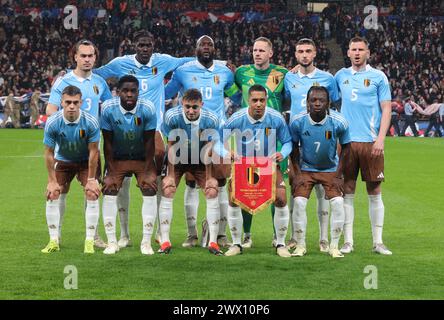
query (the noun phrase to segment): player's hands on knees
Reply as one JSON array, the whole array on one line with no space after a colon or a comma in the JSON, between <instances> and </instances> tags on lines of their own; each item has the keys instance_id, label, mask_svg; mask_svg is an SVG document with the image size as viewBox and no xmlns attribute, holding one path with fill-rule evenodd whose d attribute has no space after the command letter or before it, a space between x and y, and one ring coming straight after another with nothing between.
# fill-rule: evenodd
<instances>
[{"instance_id":1,"label":"player's hands on knees","mask_svg":"<svg viewBox=\"0 0 444 320\"><path fill-rule=\"evenodd\" d=\"M280 162L284 159L281 153L279 152L274 153L270 158L274 161L279 162Z\"/></svg>"},{"instance_id":2,"label":"player's hands on knees","mask_svg":"<svg viewBox=\"0 0 444 320\"><path fill-rule=\"evenodd\" d=\"M374 143L372 147L371 157L378 157L382 155L383 155L384 149L384 141L379 139L377 139Z\"/></svg>"},{"instance_id":3,"label":"player's hands on knees","mask_svg":"<svg viewBox=\"0 0 444 320\"><path fill-rule=\"evenodd\" d=\"M88 200L96 200L100 195L100 187L97 179L88 179L87 183L85 187L85 193L87 197Z\"/></svg>"},{"instance_id":4,"label":"player's hands on knees","mask_svg":"<svg viewBox=\"0 0 444 320\"><path fill-rule=\"evenodd\" d=\"M61 189L60 185L56 182L49 182L47 186L46 193L47 200L55 200L59 198L61 191Z\"/></svg>"},{"instance_id":5,"label":"player's hands on knees","mask_svg":"<svg viewBox=\"0 0 444 320\"><path fill-rule=\"evenodd\" d=\"M213 177L206 179L205 190L205 195L206 193L207 197L212 198L216 196L217 196L218 190L218 184L217 180Z\"/></svg>"},{"instance_id":6,"label":"player's hands on knees","mask_svg":"<svg viewBox=\"0 0 444 320\"><path fill-rule=\"evenodd\" d=\"M165 195L170 195L175 193L176 191L175 177L168 175L164 177L162 181L162 188Z\"/></svg>"}]
</instances>

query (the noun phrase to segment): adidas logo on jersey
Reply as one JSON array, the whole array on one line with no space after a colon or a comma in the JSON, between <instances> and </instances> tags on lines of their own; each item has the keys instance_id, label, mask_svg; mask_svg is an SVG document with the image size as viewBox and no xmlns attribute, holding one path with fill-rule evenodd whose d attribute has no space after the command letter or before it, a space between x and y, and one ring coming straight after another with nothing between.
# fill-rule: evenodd
<instances>
[{"instance_id":1,"label":"adidas logo on jersey","mask_svg":"<svg viewBox=\"0 0 444 320\"><path fill-rule=\"evenodd\" d=\"M344 81L343 84L345 85L349 84L349 80L348 79Z\"/></svg>"},{"instance_id":2,"label":"adidas logo on jersey","mask_svg":"<svg viewBox=\"0 0 444 320\"><path fill-rule=\"evenodd\" d=\"M306 131L302 134L305 136L310 136L310 133L307 131Z\"/></svg>"},{"instance_id":3,"label":"adidas logo on jersey","mask_svg":"<svg viewBox=\"0 0 444 320\"><path fill-rule=\"evenodd\" d=\"M382 171L377 177L379 179L384 179L384 175Z\"/></svg>"}]
</instances>

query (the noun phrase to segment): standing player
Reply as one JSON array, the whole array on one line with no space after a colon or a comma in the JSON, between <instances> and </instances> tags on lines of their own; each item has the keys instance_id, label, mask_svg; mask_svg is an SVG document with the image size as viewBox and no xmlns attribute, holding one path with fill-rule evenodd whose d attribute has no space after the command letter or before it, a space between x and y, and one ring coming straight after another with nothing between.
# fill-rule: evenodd
<instances>
[{"instance_id":1,"label":"standing player","mask_svg":"<svg viewBox=\"0 0 444 320\"><path fill-rule=\"evenodd\" d=\"M292 188L294 200L294 207L292 216L295 239L297 244L293 253L294 256L303 256L307 252L305 243L307 219L306 208L309 196L315 184L322 184L332 209L331 220L331 243L328 251L331 256L335 258L343 257L339 250L338 245L344 222L344 205L342 196L343 178L343 153L348 146L350 140L347 121L340 114L334 111L329 111L329 92L324 86L312 86L307 94L308 113L300 113L292 118L289 128L292 136L294 145L292 155L292 163L296 177ZM342 147L341 158L338 162L337 148L338 141Z\"/></svg>"},{"instance_id":2,"label":"standing player","mask_svg":"<svg viewBox=\"0 0 444 320\"><path fill-rule=\"evenodd\" d=\"M253 56L254 64L246 65L239 67L235 73L235 81L238 87L242 92L242 107L247 108L249 99L249 88L256 84L263 86L267 91L267 106L281 113L284 96L284 78L288 70L283 67L269 63L273 55L273 49L271 41L268 38L260 37L255 40L253 47ZM244 237L242 246L249 249L252 245L251 233L252 215L242 210L243 219ZM280 163L282 173L285 173L287 168L287 160ZM274 216L274 205L272 205L272 216ZM276 240L274 236L273 243L275 247ZM280 147L278 144L278 151Z\"/></svg>"},{"instance_id":3,"label":"standing player","mask_svg":"<svg viewBox=\"0 0 444 320\"><path fill-rule=\"evenodd\" d=\"M133 75L139 80L139 94L141 99L150 100L154 105L157 117L157 126L155 138L155 157L157 172L159 176L160 174L165 152L165 148L162 136L160 130L164 112L165 102L164 78L167 73L174 70L178 67L187 62L195 59L194 57L176 58L166 54L154 53L154 40L153 35L146 31L142 30L134 35L133 41L135 45L136 54L128 55L115 58L107 64L93 71L105 79L112 77L120 78L125 75ZM128 216L129 218L129 199L130 177L124 179L122 191L124 192L124 196L119 195L119 208L121 227L121 236L119 242L121 248L131 245L129 233Z\"/></svg>"},{"instance_id":4,"label":"standing player","mask_svg":"<svg viewBox=\"0 0 444 320\"><path fill-rule=\"evenodd\" d=\"M62 92L64 88L70 85L76 86L81 90L82 96L82 101L81 110L90 113L98 121L100 112L99 107L99 103L111 98L112 96L107 84L101 77L92 73L92 69L98 55L97 49L93 43L87 40L82 40L77 42L73 49L74 59L76 63L76 68L57 80L52 86L46 112L49 117L58 110L61 103ZM59 201L60 206L59 239L61 236L61 231L64 215L66 203L65 195L61 194ZM106 248L106 244L102 241L97 232L95 240L95 247Z\"/></svg>"},{"instance_id":5,"label":"standing player","mask_svg":"<svg viewBox=\"0 0 444 320\"><path fill-rule=\"evenodd\" d=\"M220 64L213 60L215 52L214 42L211 37L204 35L198 39L196 49L197 60L189 62L180 67L174 72L170 82L165 86L165 95L166 99L173 98L179 91L182 93L190 89L195 88L201 92L203 103L203 108L211 111L220 119L221 124L226 121L224 98L226 96L235 98L240 100L240 93L234 81L234 77L232 71L224 64ZM197 245L197 230L196 225L199 201L199 196L198 191L195 187L195 181L186 178L186 186L184 198L185 206L186 219L188 230L188 235L187 239L183 244L184 247L191 247ZM227 175L229 175L229 169L219 175L215 175L218 180L219 190L218 194L220 209L220 229L218 235L218 244L223 247L229 246L226 235L226 231L228 200L228 195L225 187Z\"/></svg>"},{"instance_id":6,"label":"standing player","mask_svg":"<svg viewBox=\"0 0 444 320\"><path fill-rule=\"evenodd\" d=\"M119 97L104 102L101 124L104 140L104 152L106 163L106 175L104 179L103 219L108 240L108 245L103 254L115 254L119 249L116 236L117 195L125 176L129 174L135 174L138 186L143 196L142 214L143 224L143 239L140 246L142 254L149 255L154 253L151 246L151 239L157 212L157 200L156 193L157 189L156 178L156 172L154 160L154 137L156 126L156 114L153 103L143 99L138 99L139 83L135 76L128 75L120 78L118 85Z\"/></svg>"},{"instance_id":7,"label":"standing player","mask_svg":"<svg viewBox=\"0 0 444 320\"><path fill-rule=\"evenodd\" d=\"M370 54L368 43L364 38L356 37L350 40L347 54L351 61L351 67L341 69L335 76L342 98L341 112L350 125L351 146L344 154L344 189L345 193L344 198L345 219L344 230L344 244L341 249L341 253L349 253L353 251L353 231L354 209L353 202L357 177L360 169L362 179L366 184L369 202L369 214L372 228L373 244L373 252L385 255L392 255L391 251L386 248L382 240L382 236L384 217L384 207L381 194L381 183L384 179L384 142L387 131L390 125L391 115L391 96L389 83L385 74L367 64Z\"/></svg>"},{"instance_id":8,"label":"standing player","mask_svg":"<svg viewBox=\"0 0 444 320\"><path fill-rule=\"evenodd\" d=\"M99 217L99 200L100 190L98 182L98 160L100 156L98 147L100 136L100 129L97 120L90 114L80 110L82 95L80 89L74 86L68 86L63 89L61 96L62 100L61 105L63 109L55 113L47 121L44 134L45 154L45 160L48 173L46 216L50 238L48 245L42 250L43 254L61 250L59 246L60 197L66 198L72 180L76 176L82 185L87 199L85 215L86 225L86 238L84 246L84 253L94 253L94 238Z\"/></svg>"},{"instance_id":9,"label":"standing player","mask_svg":"<svg viewBox=\"0 0 444 320\"><path fill-rule=\"evenodd\" d=\"M220 126L218 117L210 111L202 108L203 100L200 91L196 89L190 89L184 92L182 99L182 105L169 110L165 115L165 120L162 126L163 132L168 138L168 154L167 173L162 182L163 195L160 203L159 214L162 241L161 252L169 253L171 246L169 234L173 212L172 207L174 194L181 178L185 173L191 174L198 186L204 191L207 205L207 218L209 229L209 243L208 248L210 252L216 255L222 254L217 243L220 219L218 193L218 182L213 176L212 170L217 166L208 161L209 154L202 155L204 149L211 152L211 144L209 148L205 145L212 142L210 137L207 142L200 140L202 134L217 135Z\"/></svg>"},{"instance_id":10,"label":"standing player","mask_svg":"<svg viewBox=\"0 0 444 320\"><path fill-rule=\"evenodd\" d=\"M222 143L228 140L235 131L238 131L235 135L236 147L237 153L244 157L253 157L258 153L275 161L280 162L286 158L290 153L292 148L291 137L284 119L280 112L266 106L267 100L267 91L262 85L253 85L248 91L249 97L248 101L249 107L240 110L232 115L223 127L223 132L229 131L231 134L223 136L223 142L217 143L215 149L223 158L227 157L228 152L224 147ZM282 173L278 168L276 175L276 199L274 203L276 207L276 211L273 220L276 231L276 251L279 256L284 257L292 257L284 243L288 227L289 217L289 211L286 202L286 189ZM224 255L231 256L242 253L241 239L243 219L241 209L230 201L228 211L228 222L233 241L233 244ZM277 139L282 145L281 151L276 152ZM240 129L241 136L238 135ZM229 187L231 190L231 183Z\"/></svg>"},{"instance_id":11,"label":"standing player","mask_svg":"<svg viewBox=\"0 0 444 320\"><path fill-rule=\"evenodd\" d=\"M290 72L286 74L284 81L286 96L286 103L290 104L290 118L302 112L307 112L307 93L311 86L324 86L329 92L329 97L333 103L339 100L338 91L335 79L330 73L320 70L314 66L314 60L316 56L316 46L313 40L305 38L297 42L295 48L295 56L300 67L297 73ZM319 244L321 252L328 252L328 221L329 201L325 199L325 192L321 184L316 184L315 187L317 202L317 212L319 223ZM293 248L297 245L295 240L296 234L292 223L292 236L288 244L289 248ZM293 183L293 177L290 173L290 182Z\"/></svg>"}]
</instances>

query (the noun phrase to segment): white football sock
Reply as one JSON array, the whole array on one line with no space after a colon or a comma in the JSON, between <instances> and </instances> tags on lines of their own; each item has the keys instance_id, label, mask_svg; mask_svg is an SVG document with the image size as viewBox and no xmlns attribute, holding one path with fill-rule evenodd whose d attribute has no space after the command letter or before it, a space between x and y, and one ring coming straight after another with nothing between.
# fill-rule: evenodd
<instances>
[{"instance_id":1,"label":"white football sock","mask_svg":"<svg viewBox=\"0 0 444 320\"><path fill-rule=\"evenodd\" d=\"M382 194L376 195L368 195L369 201L369 213L372 229L373 240L373 244L379 244L383 243L382 240L382 236L384 220L384 205L382 199Z\"/></svg>"},{"instance_id":2,"label":"white football sock","mask_svg":"<svg viewBox=\"0 0 444 320\"><path fill-rule=\"evenodd\" d=\"M98 199L96 200L87 200L87 207L85 211L86 233L86 240L93 240L95 235L99 218L99 201Z\"/></svg>"},{"instance_id":3,"label":"white football sock","mask_svg":"<svg viewBox=\"0 0 444 320\"><path fill-rule=\"evenodd\" d=\"M217 238L219 230L220 210L218 197L217 197L210 199L206 199L207 207L207 211L206 213L209 230L209 243L213 242L217 243Z\"/></svg>"},{"instance_id":4,"label":"white football sock","mask_svg":"<svg viewBox=\"0 0 444 320\"><path fill-rule=\"evenodd\" d=\"M130 195L131 177L125 177L123 181L120 189L117 196L117 202L120 221L120 229L121 233L120 238L126 237L129 238L129 209Z\"/></svg>"},{"instance_id":5,"label":"white football sock","mask_svg":"<svg viewBox=\"0 0 444 320\"><path fill-rule=\"evenodd\" d=\"M151 238L153 231L156 218L157 214L157 196L156 195L152 196L143 196L142 214L143 226L143 238L142 242L151 242Z\"/></svg>"},{"instance_id":6,"label":"white football sock","mask_svg":"<svg viewBox=\"0 0 444 320\"><path fill-rule=\"evenodd\" d=\"M328 225L329 221L328 217L329 211L329 201L325 199L325 190L321 184L316 184L314 187L317 199L317 212L319 224L319 233L320 237L319 240L321 241L323 240L328 242Z\"/></svg>"},{"instance_id":7,"label":"white football sock","mask_svg":"<svg viewBox=\"0 0 444 320\"><path fill-rule=\"evenodd\" d=\"M220 221L218 235L221 236L225 236L226 234L227 217L228 203L229 203L228 199L228 195L226 186L222 186L224 187L219 187L219 191L218 196L220 211Z\"/></svg>"},{"instance_id":8,"label":"white football sock","mask_svg":"<svg viewBox=\"0 0 444 320\"><path fill-rule=\"evenodd\" d=\"M308 199L303 197L294 197L293 220L293 224L295 229L292 235L299 245L305 246L306 229L307 221L306 208Z\"/></svg>"},{"instance_id":9,"label":"white football sock","mask_svg":"<svg viewBox=\"0 0 444 320\"><path fill-rule=\"evenodd\" d=\"M344 207L345 217L343 230L344 234L344 243L349 243L353 245L353 233L354 211L354 204L353 206L354 198L354 194L345 194L344 197Z\"/></svg>"},{"instance_id":10,"label":"white football sock","mask_svg":"<svg viewBox=\"0 0 444 320\"><path fill-rule=\"evenodd\" d=\"M342 233L344 222L345 217L344 206L344 201L342 197L336 197L331 199L330 198L331 212L331 245L337 248L339 244L339 240Z\"/></svg>"},{"instance_id":11,"label":"white football sock","mask_svg":"<svg viewBox=\"0 0 444 320\"><path fill-rule=\"evenodd\" d=\"M103 198L102 210L104 226L105 226L105 230L108 241L108 243L112 242L117 243L116 234L116 227L117 205L117 196L105 195Z\"/></svg>"},{"instance_id":12,"label":"white football sock","mask_svg":"<svg viewBox=\"0 0 444 320\"><path fill-rule=\"evenodd\" d=\"M46 217L48 228L50 239L58 242L59 236L59 228L60 214L60 210L59 206L60 204L59 199L55 200L48 200L46 203Z\"/></svg>"},{"instance_id":13,"label":"white football sock","mask_svg":"<svg viewBox=\"0 0 444 320\"><path fill-rule=\"evenodd\" d=\"M277 245L285 245L285 238L287 234L288 227L289 221L289 210L287 205L284 207L275 207L274 224L276 232L276 237Z\"/></svg>"},{"instance_id":14,"label":"white football sock","mask_svg":"<svg viewBox=\"0 0 444 320\"><path fill-rule=\"evenodd\" d=\"M162 178L161 176L157 176L156 183L157 181L157 195L156 193L157 199L157 208L160 208L160 204L162 197ZM160 241L162 241L162 237L160 225L160 221L159 212L157 212L156 215L156 239L160 238Z\"/></svg>"},{"instance_id":15,"label":"white football sock","mask_svg":"<svg viewBox=\"0 0 444 320\"><path fill-rule=\"evenodd\" d=\"M66 199L67 195L65 192L64 194L60 194L59 199L59 211L60 215L58 227L58 237L61 238L61 231L64 218L64 216L66 208Z\"/></svg>"},{"instance_id":16,"label":"white football sock","mask_svg":"<svg viewBox=\"0 0 444 320\"><path fill-rule=\"evenodd\" d=\"M199 201L199 194L197 188L192 188L187 185L185 187L184 200L186 220L188 231L188 236L197 236L197 229L196 227L198 211Z\"/></svg>"},{"instance_id":17,"label":"white football sock","mask_svg":"<svg viewBox=\"0 0 444 320\"><path fill-rule=\"evenodd\" d=\"M170 230L172 221L173 213L173 199L171 198L164 197L162 196L159 208L160 231L162 236L161 240L161 244L167 241L170 242Z\"/></svg>"},{"instance_id":18,"label":"white football sock","mask_svg":"<svg viewBox=\"0 0 444 320\"><path fill-rule=\"evenodd\" d=\"M231 235L233 242L233 244L236 244L241 245L241 240L243 224L243 220L242 213L240 207L233 207L229 205L228 208L227 213L228 223Z\"/></svg>"},{"instance_id":19,"label":"white football sock","mask_svg":"<svg viewBox=\"0 0 444 320\"><path fill-rule=\"evenodd\" d=\"M293 217L292 219L293 214L294 200L292 196L290 194L289 201L289 205L288 203L289 211L289 223L291 230L291 234L290 232L291 237L290 237L292 240L294 232Z\"/></svg>"}]
</instances>

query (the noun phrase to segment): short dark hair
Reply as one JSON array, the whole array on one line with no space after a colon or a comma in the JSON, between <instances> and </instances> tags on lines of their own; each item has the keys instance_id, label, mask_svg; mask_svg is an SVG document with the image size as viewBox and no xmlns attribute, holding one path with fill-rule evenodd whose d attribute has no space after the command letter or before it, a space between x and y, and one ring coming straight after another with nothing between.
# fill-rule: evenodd
<instances>
[{"instance_id":1,"label":"short dark hair","mask_svg":"<svg viewBox=\"0 0 444 320\"><path fill-rule=\"evenodd\" d=\"M138 80L135 76L131 75L125 75L120 78L118 82L118 89L120 89L123 85L125 83L131 82L136 84L137 88L139 87L139 82Z\"/></svg>"},{"instance_id":2,"label":"short dark hair","mask_svg":"<svg viewBox=\"0 0 444 320\"><path fill-rule=\"evenodd\" d=\"M251 86L248 91L248 96L251 96L251 94L253 91L258 92L264 92L267 96L267 90L262 85L256 84L252 86Z\"/></svg>"},{"instance_id":3,"label":"short dark hair","mask_svg":"<svg viewBox=\"0 0 444 320\"><path fill-rule=\"evenodd\" d=\"M307 101L310 96L311 93L315 91L321 91L325 93L327 97L327 101L329 105L330 103L330 98L329 93L326 87L322 86L311 86L307 93ZM308 102L307 105L308 107Z\"/></svg>"},{"instance_id":4,"label":"short dark hair","mask_svg":"<svg viewBox=\"0 0 444 320\"><path fill-rule=\"evenodd\" d=\"M369 43L368 42L365 38L358 36L354 37L349 41L349 45L350 47L351 43L363 42L365 43L367 47L369 47Z\"/></svg>"},{"instance_id":5,"label":"short dark hair","mask_svg":"<svg viewBox=\"0 0 444 320\"><path fill-rule=\"evenodd\" d=\"M86 39L81 39L83 40L79 40L74 46L72 50L72 57L74 62L74 55L77 54L78 51L81 44L82 45L93 46L94 50L94 53L97 59L99 57L99 53L98 49L95 44L91 41Z\"/></svg>"},{"instance_id":6,"label":"short dark hair","mask_svg":"<svg viewBox=\"0 0 444 320\"><path fill-rule=\"evenodd\" d=\"M200 91L196 89L189 89L185 91L182 97L182 100L193 101L202 101L202 95Z\"/></svg>"},{"instance_id":7,"label":"short dark hair","mask_svg":"<svg viewBox=\"0 0 444 320\"><path fill-rule=\"evenodd\" d=\"M65 87L62 92L62 96L66 94L67 95L69 96L73 96L80 95L80 98L82 95L81 90L77 87L72 85L68 85L70 86Z\"/></svg>"},{"instance_id":8,"label":"short dark hair","mask_svg":"<svg viewBox=\"0 0 444 320\"><path fill-rule=\"evenodd\" d=\"M316 50L316 45L314 41L312 39L308 38L303 38L299 40L298 40L295 46L296 48L299 45L312 45Z\"/></svg>"},{"instance_id":9,"label":"short dark hair","mask_svg":"<svg viewBox=\"0 0 444 320\"><path fill-rule=\"evenodd\" d=\"M149 39L154 40L154 36L149 32L145 30L141 30L137 32L136 32L133 38L134 43L135 42L139 41L140 38L151 38Z\"/></svg>"}]
</instances>

